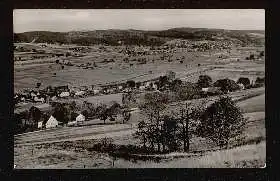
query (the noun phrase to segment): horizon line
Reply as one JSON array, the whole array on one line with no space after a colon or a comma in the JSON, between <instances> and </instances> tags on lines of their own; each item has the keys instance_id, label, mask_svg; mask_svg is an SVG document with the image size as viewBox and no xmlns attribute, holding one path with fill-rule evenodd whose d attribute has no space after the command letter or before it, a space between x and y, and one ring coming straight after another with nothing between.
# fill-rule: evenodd
<instances>
[{"instance_id":1,"label":"horizon line","mask_svg":"<svg viewBox=\"0 0 280 181\"><path fill-rule=\"evenodd\" d=\"M35 32L44 32L61 33L78 32L82 32L99 31L117 30L126 31L130 31L128 30L135 31L165 31L175 29L181 29L185 28L194 29L200 29L217 30L235 31L265 31L265 27L264 29L231 29L215 28L211 28L193 27L173 27L175 28L162 29L156 30L138 29L130 29L132 28L124 29L119 29L115 28L109 29L103 29L81 30L77 30L61 31L43 30L35 30L19 32L14 32L14 34L22 33Z\"/></svg>"}]
</instances>

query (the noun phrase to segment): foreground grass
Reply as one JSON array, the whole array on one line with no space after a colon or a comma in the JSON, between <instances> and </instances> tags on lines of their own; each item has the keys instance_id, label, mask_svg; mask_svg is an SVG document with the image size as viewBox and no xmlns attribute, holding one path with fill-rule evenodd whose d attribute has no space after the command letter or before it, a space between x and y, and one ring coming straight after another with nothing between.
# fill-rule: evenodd
<instances>
[{"instance_id":1,"label":"foreground grass","mask_svg":"<svg viewBox=\"0 0 280 181\"><path fill-rule=\"evenodd\" d=\"M32 152L31 147L25 147L17 148L17 151L15 155L15 163L18 168L54 168L58 169L71 168L258 168L264 166L266 161L266 146L265 142L262 142L258 144L245 145L226 150L220 150L211 152L207 152L202 155L200 154L184 154L175 153L167 154L168 159L164 159L157 162L153 161L131 161L118 158L114 160L106 154L103 154L95 152L88 152L84 150L60 150L52 147L46 148L35 148L32 156L26 152ZM22 154L23 159L18 160L18 154ZM173 158L179 155L180 155L180 158Z\"/></svg>"}]
</instances>

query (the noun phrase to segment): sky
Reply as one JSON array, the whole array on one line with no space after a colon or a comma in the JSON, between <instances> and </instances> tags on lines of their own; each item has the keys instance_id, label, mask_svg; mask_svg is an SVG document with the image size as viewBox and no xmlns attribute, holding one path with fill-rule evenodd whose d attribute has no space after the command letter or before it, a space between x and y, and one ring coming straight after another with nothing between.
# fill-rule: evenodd
<instances>
[{"instance_id":1,"label":"sky","mask_svg":"<svg viewBox=\"0 0 280 181\"><path fill-rule=\"evenodd\" d=\"M265 9L88 9L76 10L66 9L16 9L14 12L13 22L14 20L14 32L18 33L30 31L52 31L56 32L79 31L95 30L118 29L160 30L165 30L171 28L185 27L200 28L211 28L237 30L265 30Z\"/></svg>"}]
</instances>

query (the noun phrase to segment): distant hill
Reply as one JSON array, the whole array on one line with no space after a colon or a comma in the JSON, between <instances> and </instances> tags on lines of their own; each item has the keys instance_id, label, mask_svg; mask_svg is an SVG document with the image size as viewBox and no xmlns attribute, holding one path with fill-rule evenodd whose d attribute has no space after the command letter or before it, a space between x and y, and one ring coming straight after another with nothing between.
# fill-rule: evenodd
<instances>
[{"instance_id":1,"label":"distant hill","mask_svg":"<svg viewBox=\"0 0 280 181\"><path fill-rule=\"evenodd\" d=\"M178 39L199 40L221 40L238 41L247 44L255 43L257 44L264 43L264 39L265 31L259 30L229 30L217 29L195 28L175 28L171 29L158 31L128 30L118 30L114 29L106 30L84 31L59 32L41 31L34 31L30 32L18 33L14 34L14 42L32 42L35 38L37 43L65 43L63 44L72 43L82 45L101 44L118 45L120 40L124 45L132 45L136 44L145 45L160 45L174 38Z\"/></svg>"}]
</instances>

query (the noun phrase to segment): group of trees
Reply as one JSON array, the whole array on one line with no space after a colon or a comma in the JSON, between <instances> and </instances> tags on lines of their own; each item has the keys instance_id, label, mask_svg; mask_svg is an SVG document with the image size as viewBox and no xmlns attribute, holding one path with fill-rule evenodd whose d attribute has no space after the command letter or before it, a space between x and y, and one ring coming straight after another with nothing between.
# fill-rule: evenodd
<instances>
[{"instance_id":1,"label":"group of trees","mask_svg":"<svg viewBox=\"0 0 280 181\"><path fill-rule=\"evenodd\" d=\"M134 136L139 139L144 149L160 152L164 152L177 151L182 149L187 153L190 149L190 139L194 136L203 137L211 140L221 148L229 146L229 141L234 140L240 140L245 124L245 120L239 109L229 97L222 97L216 102L205 108L204 106L191 107L187 105L179 108L179 112L164 113L167 106L168 99L164 94L155 92L157 93L150 93L146 94L144 103L142 104L141 109L145 116L145 119L139 122L137 131Z\"/></svg>"},{"instance_id":2,"label":"group of trees","mask_svg":"<svg viewBox=\"0 0 280 181\"><path fill-rule=\"evenodd\" d=\"M228 91L232 92L237 90L241 88L239 86L238 84L243 84L246 89L250 88L254 85L252 85L249 78L245 77L240 77L236 82L233 80L227 78L225 79L220 79L213 83L211 77L207 75L200 75L198 81L197 80L197 85L200 89L203 88L214 86L215 87L220 87L222 92L226 93ZM264 82L264 78L262 79L258 77L257 78L255 83L258 84L263 84Z\"/></svg>"},{"instance_id":3,"label":"group of trees","mask_svg":"<svg viewBox=\"0 0 280 181\"><path fill-rule=\"evenodd\" d=\"M123 123L129 121L130 117L131 116L129 111L127 109L123 109L119 103L115 102L113 102L110 106L104 105L106 104L101 104L95 107L93 104L86 101L85 100L82 106L82 114L86 116L86 117L97 118L104 121L104 125L107 119L108 119L111 121L115 121L117 116L117 115L121 115L123 117L122 119Z\"/></svg>"}]
</instances>

